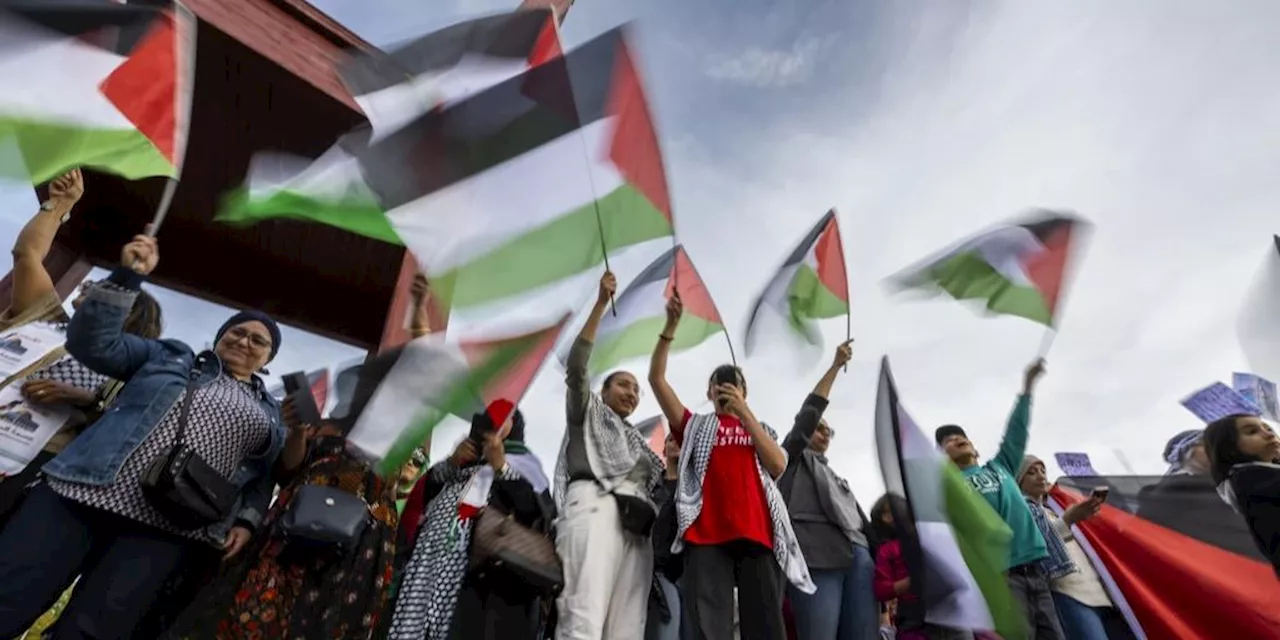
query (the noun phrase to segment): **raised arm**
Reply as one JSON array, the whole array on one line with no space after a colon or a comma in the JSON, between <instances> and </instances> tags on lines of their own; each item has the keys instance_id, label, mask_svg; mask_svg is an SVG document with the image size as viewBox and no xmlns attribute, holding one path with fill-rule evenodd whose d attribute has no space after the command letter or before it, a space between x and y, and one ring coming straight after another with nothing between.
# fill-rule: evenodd
<instances>
[{"instance_id":1,"label":"raised arm","mask_svg":"<svg viewBox=\"0 0 1280 640\"><path fill-rule=\"evenodd\" d=\"M1011 474L1016 474L1024 457L1029 435L1030 409L1031 399L1036 383L1045 371L1045 362L1041 358L1028 367L1024 374L1024 383L1022 391L1018 398L1014 409L1009 418L999 451L993 461L1002 466Z\"/></svg>"},{"instance_id":2,"label":"raised arm","mask_svg":"<svg viewBox=\"0 0 1280 640\"><path fill-rule=\"evenodd\" d=\"M429 291L429 285L425 275L420 273L415 276L411 285L411 297L412 308L410 320L410 335L416 339L431 333L432 329L427 304L427 298Z\"/></svg>"},{"instance_id":3,"label":"raised arm","mask_svg":"<svg viewBox=\"0 0 1280 640\"><path fill-rule=\"evenodd\" d=\"M590 383L588 367L593 345L600 322L607 306L616 289L616 278L611 272L606 271L600 281L597 298L593 307L585 323L571 348L566 364L566 413L569 425L581 425L584 421L590 389Z\"/></svg>"},{"instance_id":4,"label":"raised arm","mask_svg":"<svg viewBox=\"0 0 1280 640\"><path fill-rule=\"evenodd\" d=\"M49 186L49 198L19 233L12 250L13 260L13 278L11 302L7 313L9 317L17 317L51 294L56 294L55 284L43 264L59 229L83 193L83 179L78 169L54 179Z\"/></svg>"},{"instance_id":5,"label":"raised arm","mask_svg":"<svg viewBox=\"0 0 1280 640\"><path fill-rule=\"evenodd\" d=\"M103 284L95 286L69 324L65 346L67 352L92 370L119 380L128 380L140 368L149 361L160 346L160 342L125 333L123 329L126 318L132 307L144 277L154 269L158 261L158 251L155 238L139 234L122 251L122 264L133 266L117 268Z\"/></svg>"},{"instance_id":6,"label":"raised arm","mask_svg":"<svg viewBox=\"0 0 1280 640\"><path fill-rule=\"evenodd\" d=\"M666 380L666 367L671 343L683 312L683 307L679 296L676 292L668 301L666 307L667 318L652 355L648 376L650 386L669 425L678 438L682 438L686 409Z\"/></svg>"},{"instance_id":7,"label":"raised arm","mask_svg":"<svg viewBox=\"0 0 1280 640\"><path fill-rule=\"evenodd\" d=\"M790 461L799 460L798 456L806 448L818 425L827 406L831 389L840 371L851 358L851 340L843 343L838 347L831 366L823 375L805 400L796 416L792 428L784 439L783 448L786 452Z\"/></svg>"}]
</instances>

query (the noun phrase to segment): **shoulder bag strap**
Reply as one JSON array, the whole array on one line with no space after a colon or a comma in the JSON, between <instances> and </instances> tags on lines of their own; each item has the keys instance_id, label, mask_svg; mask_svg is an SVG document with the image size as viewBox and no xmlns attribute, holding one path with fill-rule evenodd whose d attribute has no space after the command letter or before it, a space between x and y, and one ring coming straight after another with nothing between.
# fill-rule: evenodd
<instances>
[{"instance_id":1,"label":"shoulder bag strap","mask_svg":"<svg viewBox=\"0 0 1280 640\"><path fill-rule=\"evenodd\" d=\"M200 367L204 360L204 358L197 356L195 363L189 374L189 380L186 388L179 415L179 423L178 430L175 437L175 450L182 448L185 433L189 420L190 411L196 389Z\"/></svg>"}]
</instances>

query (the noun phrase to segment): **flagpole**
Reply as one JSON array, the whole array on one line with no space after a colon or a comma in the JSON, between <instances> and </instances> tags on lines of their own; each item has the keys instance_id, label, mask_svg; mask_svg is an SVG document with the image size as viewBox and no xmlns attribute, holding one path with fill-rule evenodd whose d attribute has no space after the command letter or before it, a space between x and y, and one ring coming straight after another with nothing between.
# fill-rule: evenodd
<instances>
[{"instance_id":1,"label":"flagpole","mask_svg":"<svg viewBox=\"0 0 1280 640\"><path fill-rule=\"evenodd\" d=\"M726 328L721 328L725 336L732 364L736 367L738 366L735 353L730 336Z\"/></svg>"},{"instance_id":2,"label":"flagpole","mask_svg":"<svg viewBox=\"0 0 1280 640\"><path fill-rule=\"evenodd\" d=\"M607 246L605 239L605 231L599 204L599 198L594 183L594 179L591 167L591 156L586 143L585 136L579 128L578 135L586 162L586 171L592 195L595 215L597 220L603 259L606 271L611 272ZM610 300L610 309L613 317L617 317L615 297L611 293Z\"/></svg>"},{"instance_id":3,"label":"flagpole","mask_svg":"<svg viewBox=\"0 0 1280 640\"><path fill-rule=\"evenodd\" d=\"M1052 346L1057 334L1056 328L1052 326L1048 326L1042 338L1038 353L1038 358L1043 359L1047 357L1048 353Z\"/></svg>"}]
</instances>

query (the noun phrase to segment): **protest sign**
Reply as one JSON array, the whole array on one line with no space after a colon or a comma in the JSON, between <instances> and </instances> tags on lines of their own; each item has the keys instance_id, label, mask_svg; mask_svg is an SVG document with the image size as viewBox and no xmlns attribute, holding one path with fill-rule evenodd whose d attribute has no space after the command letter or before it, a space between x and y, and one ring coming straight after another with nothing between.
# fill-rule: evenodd
<instances>
[{"instance_id":1,"label":"protest sign","mask_svg":"<svg viewBox=\"0 0 1280 640\"><path fill-rule=\"evenodd\" d=\"M29 323L9 330L0 335L0 379L20 372L43 358L64 343L65 335L61 329L55 325L47 323Z\"/></svg>"},{"instance_id":2,"label":"protest sign","mask_svg":"<svg viewBox=\"0 0 1280 640\"><path fill-rule=\"evenodd\" d=\"M71 418L71 409L61 405L40 405L27 403L22 397L17 385L10 385L0 391L0 477L18 473L29 464L48 442Z\"/></svg>"},{"instance_id":3,"label":"protest sign","mask_svg":"<svg viewBox=\"0 0 1280 640\"><path fill-rule=\"evenodd\" d=\"M1100 475L1092 466L1089 456L1085 453L1064 452L1054 453L1055 460L1065 476L1080 477L1092 477Z\"/></svg>"},{"instance_id":4,"label":"protest sign","mask_svg":"<svg viewBox=\"0 0 1280 640\"><path fill-rule=\"evenodd\" d=\"M1212 422L1220 418L1235 414L1262 415L1259 407L1235 390L1220 382L1216 382L1211 385L1199 390L1183 399L1181 404L1206 423Z\"/></svg>"},{"instance_id":5,"label":"protest sign","mask_svg":"<svg viewBox=\"0 0 1280 640\"><path fill-rule=\"evenodd\" d=\"M1277 388L1275 383L1255 374L1241 373L1233 373L1233 386L1236 391L1259 408L1263 416L1272 421L1280 421L1280 402L1277 398Z\"/></svg>"}]
</instances>

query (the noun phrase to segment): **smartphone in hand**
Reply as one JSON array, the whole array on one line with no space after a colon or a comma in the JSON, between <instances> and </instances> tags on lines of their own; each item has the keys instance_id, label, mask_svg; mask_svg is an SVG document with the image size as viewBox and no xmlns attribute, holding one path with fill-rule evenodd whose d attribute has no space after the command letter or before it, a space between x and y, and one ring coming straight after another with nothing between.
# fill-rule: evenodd
<instances>
[{"instance_id":1,"label":"smartphone in hand","mask_svg":"<svg viewBox=\"0 0 1280 640\"><path fill-rule=\"evenodd\" d=\"M297 417L302 424L313 425L318 425L321 419L319 410L314 397L307 374L303 370L282 377L286 398L292 398L294 407L297 413Z\"/></svg>"},{"instance_id":2,"label":"smartphone in hand","mask_svg":"<svg viewBox=\"0 0 1280 640\"><path fill-rule=\"evenodd\" d=\"M1091 499L1101 502L1105 502L1109 496L1109 487L1095 487L1091 493Z\"/></svg>"}]
</instances>

